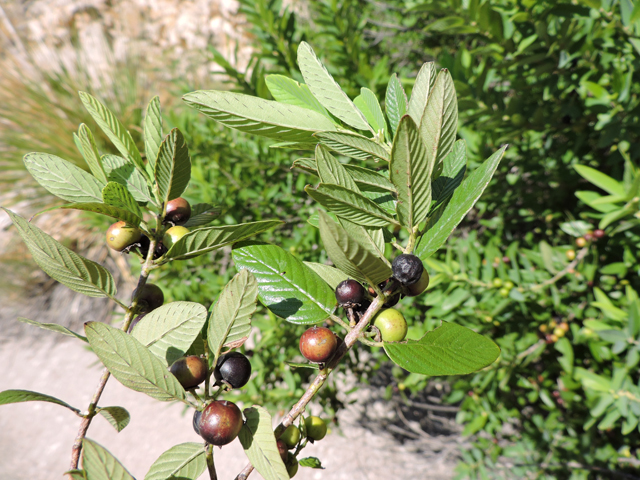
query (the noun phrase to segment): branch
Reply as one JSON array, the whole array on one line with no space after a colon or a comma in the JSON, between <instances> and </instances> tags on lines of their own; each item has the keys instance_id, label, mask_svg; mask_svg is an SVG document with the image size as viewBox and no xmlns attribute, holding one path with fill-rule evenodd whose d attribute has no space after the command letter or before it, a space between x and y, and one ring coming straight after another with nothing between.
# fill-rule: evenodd
<instances>
[{"instance_id":1,"label":"branch","mask_svg":"<svg viewBox=\"0 0 640 480\"><path fill-rule=\"evenodd\" d=\"M277 440L284 430L296 420L296 418L304 412L307 405L323 385L331 372L336 368L343 357L353 346L356 343L371 320L380 309L386 300L386 296L378 296L372 302L369 308L356 325L346 336L343 343L339 346L336 352L332 358L318 374L299 400L284 417L280 424L275 428L275 436ZM249 464L236 476L235 480L246 480L254 469L253 465ZM387 293L391 294L394 290L392 289Z\"/></svg>"}]
</instances>

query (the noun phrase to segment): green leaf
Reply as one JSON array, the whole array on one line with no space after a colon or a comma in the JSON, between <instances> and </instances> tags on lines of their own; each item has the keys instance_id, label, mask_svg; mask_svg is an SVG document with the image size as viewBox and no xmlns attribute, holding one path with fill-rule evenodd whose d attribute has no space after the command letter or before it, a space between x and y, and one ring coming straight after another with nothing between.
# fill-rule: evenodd
<instances>
[{"instance_id":1,"label":"green leaf","mask_svg":"<svg viewBox=\"0 0 640 480\"><path fill-rule=\"evenodd\" d=\"M396 74L394 73L391 77L387 86L385 100L385 108L387 116L389 120L392 135L394 136L401 118L406 114L408 108L406 95L401 83L398 79Z\"/></svg>"},{"instance_id":2,"label":"green leaf","mask_svg":"<svg viewBox=\"0 0 640 480\"><path fill-rule=\"evenodd\" d=\"M388 263L385 257L385 241L383 229L374 227L370 227L358 225L342 218L338 219L338 220L346 232L351 238L356 239L363 247L367 249L375 256Z\"/></svg>"},{"instance_id":3,"label":"green leaf","mask_svg":"<svg viewBox=\"0 0 640 480\"><path fill-rule=\"evenodd\" d=\"M359 225L375 227L384 227L390 224L398 225L398 222L389 215L384 209L380 207L373 201L359 193L338 185L321 183L315 189L310 186L305 187L305 191L316 201L338 216L348 220Z\"/></svg>"},{"instance_id":4,"label":"green leaf","mask_svg":"<svg viewBox=\"0 0 640 480\"><path fill-rule=\"evenodd\" d=\"M197 91L184 95L183 99L186 103L211 118L227 126L245 132L263 136L281 141L317 143L312 135L318 131L334 131L336 127L332 121L323 115L309 109L231 92L207 91Z\"/></svg>"},{"instance_id":5,"label":"green leaf","mask_svg":"<svg viewBox=\"0 0 640 480\"><path fill-rule=\"evenodd\" d=\"M456 137L458 118L458 109L455 89L453 81L449 72L443 69L439 74L433 87L419 124L419 131L428 154L428 164L433 164L434 177L437 178L441 172L444 159L452 150Z\"/></svg>"},{"instance_id":6,"label":"green leaf","mask_svg":"<svg viewBox=\"0 0 640 480\"><path fill-rule=\"evenodd\" d=\"M159 149L157 160L155 167L155 176L159 193L159 200L165 203L179 197L185 190L190 180L191 172L191 162L187 145L183 136L177 128L173 128L162 142Z\"/></svg>"},{"instance_id":7,"label":"green leaf","mask_svg":"<svg viewBox=\"0 0 640 480\"><path fill-rule=\"evenodd\" d=\"M68 477L72 480L86 480L85 472L83 470L73 469L75 470L70 470L63 473L63 475L70 476Z\"/></svg>"},{"instance_id":8,"label":"green leaf","mask_svg":"<svg viewBox=\"0 0 640 480\"><path fill-rule=\"evenodd\" d=\"M106 183L107 179L95 141L91 131L85 124L80 124L78 132L78 138L81 148L81 153L91 172L100 182Z\"/></svg>"},{"instance_id":9,"label":"green leaf","mask_svg":"<svg viewBox=\"0 0 640 480\"><path fill-rule=\"evenodd\" d=\"M344 167L354 180L360 189L370 191L384 191L396 193L395 187L385 175L370 169L353 165L346 164Z\"/></svg>"},{"instance_id":10,"label":"green leaf","mask_svg":"<svg viewBox=\"0 0 640 480\"><path fill-rule=\"evenodd\" d=\"M350 190L357 192L359 192L359 189L353 179L341 163L331 155L326 147L322 145L318 145L315 150L315 156L318 174L323 183L340 185Z\"/></svg>"},{"instance_id":11,"label":"green leaf","mask_svg":"<svg viewBox=\"0 0 640 480\"><path fill-rule=\"evenodd\" d=\"M142 211L133 196L129 192L126 187L116 182L110 182L102 189L102 194L104 203L130 212L139 218L137 225L139 224L143 215Z\"/></svg>"},{"instance_id":12,"label":"green leaf","mask_svg":"<svg viewBox=\"0 0 640 480\"><path fill-rule=\"evenodd\" d=\"M626 196L623 184L604 174L593 168L583 165L573 165L578 174L593 184L611 194L622 197Z\"/></svg>"},{"instance_id":13,"label":"green leaf","mask_svg":"<svg viewBox=\"0 0 640 480\"><path fill-rule=\"evenodd\" d=\"M200 203L191 206L191 215L188 221L183 225L187 228L191 229L208 224L220 216L221 211L220 207L205 203Z\"/></svg>"},{"instance_id":14,"label":"green leaf","mask_svg":"<svg viewBox=\"0 0 640 480\"><path fill-rule=\"evenodd\" d=\"M408 340L397 343L384 343L384 347L391 360L409 372L432 376L441 375L463 375L475 372L493 363L500 354L500 349L492 340L469 329L452 323L442 322L442 326L432 331L428 332L419 340Z\"/></svg>"},{"instance_id":15,"label":"green leaf","mask_svg":"<svg viewBox=\"0 0 640 480\"><path fill-rule=\"evenodd\" d=\"M43 323L35 321L22 317L18 317L17 320L23 323L30 324L42 329L56 332L65 335L77 338L87 343L87 338L62 326L54 323Z\"/></svg>"},{"instance_id":16,"label":"green leaf","mask_svg":"<svg viewBox=\"0 0 640 480\"><path fill-rule=\"evenodd\" d=\"M488 159L470 175L455 191L441 216L422 238L415 254L423 260L427 258L440 248L446 241L450 234L462 220L480 197L491 179L506 149L506 144Z\"/></svg>"},{"instance_id":17,"label":"green leaf","mask_svg":"<svg viewBox=\"0 0 640 480\"><path fill-rule=\"evenodd\" d=\"M206 452L201 443L193 443L189 442L176 445L166 451L154 462L145 476L143 480L194 480L200 477L207 467L206 462Z\"/></svg>"},{"instance_id":18,"label":"green leaf","mask_svg":"<svg viewBox=\"0 0 640 480\"><path fill-rule=\"evenodd\" d=\"M301 324L312 324L321 322L330 316L335 309L336 303L334 292L321 277L290 253L277 246L264 243L252 242L247 242L235 246L232 255L237 268L247 268L258 280L259 300L276 315L281 317L292 323Z\"/></svg>"},{"instance_id":19,"label":"green leaf","mask_svg":"<svg viewBox=\"0 0 640 480\"><path fill-rule=\"evenodd\" d=\"M392 276L392 270L382 259L363 246L355 239L348 235L346 231L323 212L319 212L319 227L322 240L329 257L337 267L351 277L372 285L376 285Z\"/></svg>"},{"instance_id":20,"label":"green leaf","mask_svg":"<svg viewBox=\"0 0 640 480\"><path fill-rule=\"evenodd\" d=\"M164 366L169 366L176 360L184 355L202 330L207 316L207 310L203 305L192 302L179 301L166 304L145 315L132 330L131 335L166 364Z\"/></svg>"},{"instance_id":21,"label":"green leaf","mask_svg":"<svg viewBox=\"0 0 640 480\"><path fill-rule=\"evenodd\" d=\"M299 168L306 172L318 176L316 161L315 163L315 158L297 158L293 163L291 169L295 168Z\"/></svg>"},{"instance_id":22,"label":"green leaf","mask_svg":"<svg viewBox=\"0 0 640 480\"><path fill-rule=\"evenodd\" d=\"M99 407L96 411L102 415L116 430L118 432L122 431L130 422L130 416L128 411L122 407L116 406L110 406L106 407Z\"/></svg>"},{"instance_id":23,"label":"green leaf","mask_svg":"<svg viewBox=\"0 0 640 480\"><path fill-rule=\"evenodd\" d=\"M89 113L122 155L137 167L141 172L145 171L141 156L130 134L112 112L98 100L89 94L84 92L79 92L80 99Z\"/></svg>"},{"instance_id":24,"label":"green leaf","mask_svg":"<svg viewBox=\"0 0 640 480\"><path fill-rule=\"evenodd\" d=\"M288 480L289 476L286 468L280 456L273 431L271 415L262 407L256 406L244 410L246 421L239 434L240 441L250 462L265 480Z\"/></svg>"},{"instance_id":25,"label":"green leaf","mask_svg":"<svg viewBox=\"0 0 640 480\"><path fill-rule=\"evenodd\" d=\"M383 131L386 138L390 138L385 118L377 98L373 92L369 88L362 87L360 95L354 99L354 103L363 114L369 124L374 131L377 132Z\"/></svg>"},{"instance_id":26,"label":"green leaf","mask_svg":"<svg viewBox=\"0 0 640 480\"><path fill-rule=\"evenodd\" d=\"M143 175L130 163L125 158L115 155L103 155L102 160L107 176L108 180L116 182L127 187L127 189L133 196L136 201L143 203L149 202L157 206L157 201L150 193L147 181Z\"/></svg>"},{"instance_id":27,"label":"green leaf","mask_svg":"<svg viewBox=\"0 0 640 480\"><path fill-rule=\"evenodd\" d=\"M283 223L278 220L264 220L266 221L253 222L244 224L221 226L202 228L188 233L172 246L165 256L165 261L174 260L181 260L191 258L223 247L240 241L249 238Z\"/></svg>"},{"instance_id":28,"label":"green leaf","mask_svg":"<svg viewBox=\"0 0 640 480\"><path fill-rule=\"evenodd\" d=\"M306 84L301 84L290 78L280 75L266 75L265 82L274 99L279 102L309 109L330 118L330 115L322 105L313 95Z\"/></svg>"},{"instance_id":29,"label":"green leaf","mask_svg":"<svg viewBox=\"0 0 640 480\"><path fill-rule=\"evenodd\" d=\"M57 209L69 209L78 210L96 213L124 221L129 224L136 227L140 225L142 219L128 210L102 203L74 203L50 208L36 214L40 215L46 212Z\"/></svg>"},{"instance_id":30,"label":"green leaf","mask_svg":"<svg viewBox=\"0 0 640 480\"><path fill-rule=\"evenodd\" d=\"M432 199L433 203L432 210L434 210L444 203L452 196L454 191L461 183L464 177L466 170L466 145L464 140L459 140L454 143L453 150L445 158L443 162L443 170L441 174L432 184Z\"/></svg>"},{"instance_id":31,"label":"green leaf","mask_svg":"<svg viewBox=\"0 0 640 480\"><path fill-rule=\"evenodd\" d=\"M92 349L115 378L125 386L133 390L141 392L162 401L185 400L185 391L175 377L169 373L165 364L135 338L122 331L105 324L97 322L86 322L85 327L85 332Z\"/></svg>"},{"instance_id":32,"label":"green leaf","mask_svg":"<svg viewBox=\"0 0 640 480\"><path fill-rule=\"evenodd\" d=\"M401 120L394 140L389 168L391 181L396 187L398 194L396 209L400 223L410 231L426 218L431 204L431 175L433 168L433 157L429 158L421 139L416 125L410 116L406 115Z\"/></svg>"},{"instance_id":33,"label":"green leaf","mask_svg":"<svg viewBox=\"0 0 640 480\"><path fill-rule=\"evenodd\" d=\"M420 125L430 95L436 81L437 73L436 67L434 62L428 62L423 64L417 76L412 90L407 112L412 118L416 125Z\"/></svg>"},{"instance_id":34,"label":"green leaf","mask_svg":"<svg viewBox=\"0 0 640 480\"><path fill-rule=\"evenodd\" d=\"M331 114L353 127L362 130L371 130L366 120L362 114L337 83L319 60L309 44L303 41L299 44L297 53L298 65L306 83L313 94L318 100Z\"/></svg>"},{"instance_id":35,"label":"green leaf","mask_svg":"<svg viewBox=\"0 0 640 480\"><path fill-rule=\"evenodd\" d=\"M144 122L144 141L146 158L148 163L148 168L151 172L155 172L155 165L163 138L163 126L160 101L158 95L152 98L147 107Z\"/></svg>"},{"instance_id":36,"label":"green leaf","mask_svg":"<svg viewBox=\"0 0 640 480\"><path fill-rule=\"evenodd\" d=\"M247 269L242 269L224 288L210 310L210 319L208 324L207 339L210 351L216 361L224 345L233 345L244 342L251 332L251 319L257 308L258 288L258 283L255 277Z\"/></svg>"},{"instance_id":37,"label":"green leaf","mask_svg":"<svg viewBox=\"0 0 640 480\"><path fill-rule=\"evenodd\" d=\"M85 474L87 480L135 480L119 461L106 449L88 438L84 438L82 444L83 444L82 453L82 464Z\"/></svg>"},{"instance_id":38,"label":"green leaf","mask_svg":"<svg viewBox=\"0 0 640 480\"><path fill-rule=\"evenodd\" d=\"M107 297L114 298L116 291L115 281L109 272L99 264L78 255L58 242L50 236L15 213L3 208L7 212L32 255L34 260L49 276L75 291L91 297Z\"/></svg>"},{"instance_id":39,"label":"green leaf","mask_svg":"<svg viewBox=\"0 0 640 480\"><path fill-rule=\"evenodd\" d=\"M69 409L75 413L79 414L80 410L70 405L63 401L48 395L36 392L25 390L7 390L0 392L0 405L28 402L31 401L43 401L60 405Z\"/></svg>"},{"instance_id":40,"label":"green leaf","mask_svg":"<svg viewBox=\"0 0 640 480\"><path fill-rule=\"evenodd\" d=\"M105 184L80 168L56 156L43 153L30 153L24 156L24 164L29 172L39 184L52 194L64 200L71 202L102 202L101 190Z\"/></svg>"},{"instance_id":41,"label":"green leaf","mask_svg":"<svg viewBox=\"0 0 640 480\"><path fill-rule=\"evenodd\" d=\"M299 465L304 467L308 467L316 469L324 469L319 459L315 457L306 457L299 460Z\"/></svg>"},{"instance_id":42,"label":"green leaf","mask_svg":"<svg viewBox=\"0 0 640 480\"><path fill-rule=\"evenodd\" d=\"M387 161L389 161L389 152L377 143L361 135L355 133L340 131L342 132L321 132L314 134L321 142L329 148L337 152L346 156L362 160L366 160L373 157Z\"/></svg>"},{"instance_id":43,"label":"green leaf","mask_svg":"<svg viewBox=\"0 0 640 480\"><path fill-rule=\"evenodd\" d=\"M341 282L348 279L349 277L346 273L334 267L328 265L312 262L304 261L303 263L310 268L316 273L334 290L337 286Z\"/></svg>"}]
</instances>

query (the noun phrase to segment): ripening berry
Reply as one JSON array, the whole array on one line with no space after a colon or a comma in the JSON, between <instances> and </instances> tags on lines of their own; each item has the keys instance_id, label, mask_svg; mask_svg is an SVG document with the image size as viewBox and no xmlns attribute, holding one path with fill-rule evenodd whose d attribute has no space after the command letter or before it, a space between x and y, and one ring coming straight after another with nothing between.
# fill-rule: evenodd
<instances>
[{"instance_id":1,"label":"ripening berry","mask_svg":"<svg viewBox=\"0 0 640 480\"><path fill-rule=\"evenodd\" d=\"M182 226L175 226L168 229L165 233L162 240L162 244L166 247L167 251L169 249L183 237L188 233L190 233L188 229Z\"/></svg>"},{"instance_id":2,"label":"ripening berry","mask_svg":"<svg viewBox=\"0 0 640 480\"><path fill-rule=\"evenodd\" d=\"M123 221L119 221L112 224L108 229L106 233L106 242L109 247L116 251L121 252L134 244L139 242L143 236L142 231L137 228L127 224Z\"/></svg>"},{"instance_id":3,"label":"ripening berry","mask_svg":"<svg viewBox=\"0 0 640 480\"><path fill-rule=\"evenodd\" d=\"M193 355L189 356L181 357L174 362L169 369L172 374L174 375L185 390L197 387L199 385L207 378L208 371L206 361L200 357Z\"/></svg>"},{"instance_id":4,"label":"ripening berry","mask_svg":"<svg viewBox=\"0 0 640 480\"><path fill-rule=\"evenodd\" d=\"M228 401L223 400L221 401L214 401L205 407L200 417L197 430L202 438L209 444L220 446L228 444L238 436L243 424L242 414L239 408L233 403Z\"/></svg>"},{"instance_id":5,"label":"ripening berry","mask_svg":"<svg viewBox=\"0 0 640 480\"><path fill-rule=\"evenodd\" d=\"M353 308L359 305L361 305L365 298L365 290L363 286L355 280L349 279L341 282L338 285L335 290L335 296L339 306L346 308Z\"/></svg>"},{"instance_id":6,"label":"ripening berry","mask_svg":"<svg viewBox=\"0 0 640 480\"><path fill-rule=\"evenodd\" d=\"M164 296L162 291L156 284L146 283L142 288L138 298L138 305L140 313L147 313L161 306L164 302ZM132 299L137 295L138 289L135 289L132 295Z\"/></svg>"},{"instance_id":7,"label":"ripening berry","mask_svg":"<svg viewBox=\"0 0 640 480\"><path fill-rule=\"evenodd\" d=\"M191 215L191 208L189 202L183 198L179 197L168 202L166 208L165 223L172 223L175 225L183 225L188 221Z\"/></svg>"},{"instance_id":8,"label":"ripening berry","mask_svg":"<svg viewBox=\"0 0 640 480\"><path fill-rule=\"evenodd\" d=\"M430 278L428 273L426 269L424 269L419 281L414 284L408 286L404 288L404 292L407 297L414 297L419 295L424 292L427 288L429 284Z\"/></svg>"},{"instance_id":9,"label":"ripening berry","mask_svg":"<svg viewBox=\"0 0 640 480\"><path fill-rule=\"evenodd\" d=\"M299 347L302 355L310 361L316 363L323 363L330 359L336 351L337 345L337 341L336 337L330 329L323 327L314 326L305 331L300 338Z\"/></svg>"}]
</instances>

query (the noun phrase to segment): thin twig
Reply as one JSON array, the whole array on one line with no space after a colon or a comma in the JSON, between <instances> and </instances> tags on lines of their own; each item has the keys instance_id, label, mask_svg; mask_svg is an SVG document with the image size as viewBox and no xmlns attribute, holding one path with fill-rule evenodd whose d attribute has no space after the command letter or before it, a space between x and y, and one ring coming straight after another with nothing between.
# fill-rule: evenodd
<instances>
[{"instance_id":1,"label":"thin twig","mask_svg":"<svg viewBox=\"0 0 640 480\"><path fill-rule=\"evenodd\" d=\"M207 465L210 477L211 480L217 480L217 474L213 457L213 445L209 444L206 449L206 457Z\"/></svg>"},{"instance_id":2,"label":"thin twig","mask_svg":"<svg viewBox=\"0 0 640 480\"><path fill-rule=\"evenodd\" d=\"M583 247L578 253L573 261L569 263L566 267L551 278L537 285L531 286L530 289L532 291L538 290L555 283L561 278L574 269L577 265L587 254L589 250L588 247Z\"/></svg>"}]
</instances>

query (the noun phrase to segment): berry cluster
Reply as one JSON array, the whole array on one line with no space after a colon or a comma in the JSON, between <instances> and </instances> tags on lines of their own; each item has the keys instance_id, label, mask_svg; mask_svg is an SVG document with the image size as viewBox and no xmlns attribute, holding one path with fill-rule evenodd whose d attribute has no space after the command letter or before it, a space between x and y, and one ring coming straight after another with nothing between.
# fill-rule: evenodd
<instances>
[{"instance_id":1,"label":"berry cluster","mask_svg":"<svg viewBox=\"0 0 640 480\"><path fill-rule=\"evenodd\" d=\"M277 441L278 450L285 465L290 478L294 477L298 470L298 464L297 455L303 449L307 442L313 443L323 439L327 432L327 426L322 418L315 416L309 416L304 419L300 428L294 425L288 426L282 433Z\"/></svg>"},{"instance_id":2,"label":"berry cluster","mask_svg":"<svg viewBox=\"0 0 640 480\"><path fill-rule=\"evenodd\" d=\"M168 202L167 201L166 212L164 219L164 225L171 225L164 233L161 241L157 241L154 253L154 259L161 257L179 240L190 231L184 225L189 219L191 215L191 208L189 202L182 198L177 198ZM106 236L106 242L109 247L118 252L127 253L135 249L142 258L146 258L149 251L150 243L150 239L143 231L136 227L127 224L123 221L118 221L113 224L107 229ZM154 233L153 228L150 232Z\"/></svg>"}]
</instances>

